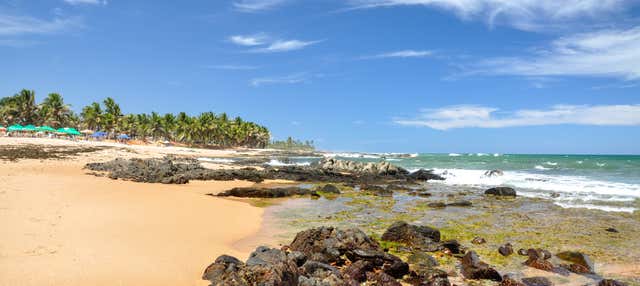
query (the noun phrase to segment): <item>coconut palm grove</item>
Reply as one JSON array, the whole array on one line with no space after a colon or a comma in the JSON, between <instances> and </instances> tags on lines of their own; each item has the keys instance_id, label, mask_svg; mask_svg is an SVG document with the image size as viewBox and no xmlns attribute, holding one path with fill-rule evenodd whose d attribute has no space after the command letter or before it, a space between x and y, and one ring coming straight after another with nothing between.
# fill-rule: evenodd
<instances>
[{"instance_id":1,"label":"coconut palm grove","mask_svg":"<svg viewBox=\"0 0 640 286\"><path fill-rule=\"evenodd\" d=\"M54 129L66 128L85 129L105 134L105 137L112 138L125 134L129 138L145 141L150 140L169 140L190 145L226 147L241 147L262 148L267 146L270 141L270 134L267 128L253 122L246 121L239 117L231 118L225 113L216 114L212 112L204 112L192 117L184 112L175 114L169 113L161 115L156 112L137 114L123 114L119 105L110 97L105 99L102 103L94 102L83 108L79 114L74 112L69 104L65 104L62 94L50 93L40 104L36 103L34 90L23 89L15 95L6 97L0 99L0 125L5 126L17 125L22 126L45 126Z\"/></svg>"}]
</instances>

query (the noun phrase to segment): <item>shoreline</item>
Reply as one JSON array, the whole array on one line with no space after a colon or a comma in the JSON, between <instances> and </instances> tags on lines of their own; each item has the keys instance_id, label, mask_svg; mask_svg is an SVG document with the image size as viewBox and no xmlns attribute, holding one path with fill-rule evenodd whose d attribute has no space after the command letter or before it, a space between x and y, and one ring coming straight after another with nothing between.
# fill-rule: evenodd
<instances>
[{"instance_id":1,"label":"shoreline","mask_svg":"<svg viewBox=\"0 0 640 286\"><path fill-rule=\"evenodd\" d=\"M254 247L237 247L236 242L257 234L263 221L264 210L247 203L207 196L206 193L223 191L230 188L252 186L253 182L235 181L224 182L212 181L195 181L187 185L169 185L140 183L90 176L82 169L85 163L123 157L139 157L154 156L153 152L142 148L142 152L131 153L125 150L108 149L61 160L20 160L16 162L0 161L0 184L4 187L0 192L0 224L4 226L0 238L0 285L208 285L201 277L203 269L219 255L226 254L247 257ZM0 139L0 144L17 144ZM52 144L38 140L35 144Z\"/></svg>"}]
</instances>

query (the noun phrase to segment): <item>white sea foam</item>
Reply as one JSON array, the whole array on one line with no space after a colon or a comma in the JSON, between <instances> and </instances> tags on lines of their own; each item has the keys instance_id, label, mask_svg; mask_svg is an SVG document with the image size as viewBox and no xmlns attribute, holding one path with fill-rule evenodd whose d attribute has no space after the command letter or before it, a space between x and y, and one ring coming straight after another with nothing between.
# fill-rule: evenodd
<instances>
[{"instance_id":1,"label":"white sea foam","mask_svg":"<svg viewBox=\"0 0 640 286\"><path fill-rule=\"evenodd\" d=\"M449 153L448 155L453 157L457 157L462 155L461 154L455 153Z\"/></svg>"},{"instance_id":2,"label":"white sea foam","mask_svg":"<svg viewBox=\"0 0 640 286\"><path fill-rule=\"evenodd\" d=\"M536 165L534 168L538 170L549 170L551 169L540 165Z\"/></svg>"},{"instance_id":3,"label":"white sea foam","mask_svg":"<svg viewBox=\"0 0 640 286\"><path fill-rule=\"evenodd\" d=\"M502 154L496 153L494 153L493 156L496 157L502 156Z\"/></svg>"},{"instance_id":4,"label":"white sea foam","mask_svg":"<svg viewBox=\"0 0 640 286\"><path fill-rule=\"evenodd\" d=\"M600 210L608 212L623 212L632 213L637 209L630 207L607 206L602 205L586 204L568 204L560 202L554 202L555 204L564 208L582 208L589 209Z\"/></svg>"},{"instance_id":5,"label":"white sea foam","mask_svg":"<svg viewBox=\"0 0 640 286\"><path fill-rule=\"evenodd\" d=\"M326 157L334 157L353 158L360 158L377 159L382 157L378 155L359 153L354 153L344 152L342 153L330 153L322 154Z\"/></svg>"},{"instance_id":6,"label":"white sea foam","mask_svg":"<svg viewBox=\"0 0 640 286\"><path fill-rule=\"evenodd\" d=\"M204 157L202 158L198 158L199 161L215 163L228 164L233 163L236 161L232 159L222 158L208 158Z\"/></svg>"},{"instance_id":7,"label":"white sea foam","mask_svg":"<svg viewBox=\"0 0 640 286\"><path fill-rule=\"evenodd\" d=\"M547 165L554 166L556 166L559 164L556 162L552 162L548 161L544 163Z\"/></svg>"},{"instance_id":8,"label":"white sea foam","mask_svg":"<svg viewBox=\"0 0 640 286\"><path fill-rule=\"evenodd\" d=\"M267 165L274 166L308 166L312 163L308 162L304 162L290 163L285 163L276 159L272 159L267 163L266 163Z\"/></svg>"},{"instance_id":9,"label":"white sea foam","mask_svg":"<svg viewBox=\"0 0 640 286\"><path fill-rule=\"evenodd\" d=\"M600 167L602 167L606 166L606 163L601 163L597 162L596 165Z\"/></svg>"}]
</instances>

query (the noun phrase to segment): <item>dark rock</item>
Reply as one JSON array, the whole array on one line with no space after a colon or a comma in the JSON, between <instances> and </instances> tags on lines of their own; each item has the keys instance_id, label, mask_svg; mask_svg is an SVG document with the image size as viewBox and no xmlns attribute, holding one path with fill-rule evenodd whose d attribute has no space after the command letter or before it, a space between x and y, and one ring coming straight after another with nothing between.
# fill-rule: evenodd
<instances>
[{"instance_id":1,"label":"dark rock","mask_svg":"<svg viewBox=\"0 0 640 286\"><path fill-rule=\"evenodd\" d=\"M431 197L432 195L431 193L427 192L419 192L418 191L417 196L424 197Z\"/></svg>"},{"instance_id":2,"label":"dark rock","mask_svg":"<svg viewBox=\"0 0 640 286\"><path fill-rule=\"evenodd\" d=\"M399 258L390 254L377 250L372 250L356 249L346 253L346 255L350 261L356 261L363 260L370 261L374 266L379 267L386 273L396 278L401 278L405 275L409 273L409 268L408 264L404 262Z\"/></svg>"},{"instance_id":3,"label":"dark rock","mask_svg":"<svg viewBox=\"0 0 640 286\"><path fill-rule=\"evenodd\" d=\"M598 286L627 286L627 284L616 280L610 279L602 279L598 284Z\"/></svg>"},{"instance_id":4,"label":"dark rock","mask_svg":"<svg viewBox=\"0 0 640 286\"><path fill-rule=\"evenodd\" d=\"M297 266L293 261L288 259L286 253L278 249L263 247L258 247L250 256L246 263L246 268L247 272L245 276L247 280L259 285L289 285L293 286L297 285L299 275Z\"/></svg>"},{"instance_id":5,"label":"dark rock","mask_svg":"<svg viewBox=\"0 0 640 286\"><path fill-rule=\"evenodd\" d=\"M550 194L550 197L553 198L559 198L561 195L558 193L554 192Z\"/></svg>"},{"instance_id":6,"label":"dark rock","mask_svg":"<svg viewBox=\"0 0 640 286\"><path fill-rule=\"evenodd\" d=\"M510 255L514 252L511 244L509 243L508 243L504 245L499 247L498 251L501 255L505 256L509 256Z\"/></svg>"},{"instance_id":7,"label":"dark rock","mask_svg":"<svg viewBox=\"0 0 640 286\"><path fill-rule=\"evenodd\" d=\"M462 200L460 201L456 201L452 203L448 203L447 206L465 207L473 206L471 205L473 204L469 201Z\"/></svg>"},{"instance_id":8,"label":"dark rock","mask_svg":"<svg viewBox=\"0 0 640 286\"><path fill-rule=\"evenodd\" d=\"M327 184L325 185L319 189L319 191L324 193L339 194L341 193L339 188L332 184Z\"/></svg>"},{"instance_id":9,"label":"dark rock","mask_svg":"<svg viewBox=\"0 0 640 286\"><path fill-rule=\"evenodd\" d=\"M307 260L306 254L305 256L304 253L297 251L293 251L287 254L287 255L290 260L294 261L298 267L302 266Z\"/></svg>"},{"instance_id":10,"label":"dark rock","mask_svg":"<svg viewBox=\"0 0 640 286\"><path fill-rule=\"evenodd\" d=\"M486 243L486 240L484 238L480 237L474 237L474 238L471 242L471 243L476 244L482 244Z\"/></svg>"},{"instance_id":11,"label":"dark rock","mask_svg":"<svg viewBox=\"0 0 640 286\"><path fill-rule=\"evenodd\" d=\"M377 196L385 197L389 197L393 196L393 191L390 190L381 186L373 185L366 185L360 188L367 193L370 193Z\"/></svg>"},{"instance_id":12,"label":"dark rock","mask_svg":"<svg viewBox=\"0 0 640 286\"><path fill-rule=\"evenodd\" d=\"M443 202L431 202L433 203L428 203L427 206L433 208L445 208L447 205Z\"/></svg>"},{"instance_id":13,"label":"dark rock","mask_svg":"<svg viewBox=\"0 0 640 286\"><path fill-rule=\"evenodd\" d=\"M308 261L303 264L302 268L304 271L309 276L319 277L324 275L322 274L318 274L318 272L330 272L337 277L340 277L341 275L337 268L327 264L315 261Z\"/></svg>"},{"instance_id":14,"label":"dark rock","mask_svg":"<svg viewBox=\"0 0 640 286\"><path fill-rule=\"evenodd\" d=\"M344 268L342 272L344 277L346 277L350 279L358 282L362 282L366 281L367 277L366 278L366 273L374 270L374 265L371 261L363 260L359 260Z\"/></svg>"},{"instance_id":15,"label":"dark rock","mask_svg":"<svg viewBox=\"0 0 640 286\"><path fill-rule=\"evenodd\" d=\"M382 286L401 286L403 285L398 282L391 276L384 272L366 272L367 280L368 281L374 284L371 285Z\"/></svg>"},{"instance_id":16,"label":"dark rock","mask_svg":"<svg viewBox=\"0 0 640 286\"><path fill-rule=\"evenodd\" d=\"M321 169L325 170L343 172L347 172L357 174L384 176L389 176L406 175L409 173L407 170L384 161L377 163L368 163L336 159L334 158L327 158L319 162L318 165Z\"/></svg>"},{"instance_id":17,"label":"dark rock","mask_svg":"<svg viewBox=\"0 0 640 286\"><path fill-rule=\"evenodd\" d=\"M411 225L403 221L399 221L390 226L381 237L381 240L404 243L411 246L420 247L425 247L433 245L436 242L440 242L440 232L436 229L430 227L424 226Z\"/></svg>"},{"instance_id":18,"label":"dark rock","mask_svg":"<svg viewBox=\"0 0 640 286\"><path fill-rule=\"evenodd\" d=\"M565 269L571 272L578 274L590 274L593 272L586 267L581 265L575 264L571 263L573 264L561 264L560 267Z\"/></svg>"},{"instance_id":19,"label":"dark rock","mask_svg":"<svg viewBox=\"0 0 640 286\"><path fill-rule=\"evenodd\" d=\"M544 277L531 277L529 278L523 278L522 281L525 285L530 286L552 286L553 284L548 278Z\"/></svg>"},{"instance_id":20,"label":"dark rock","mask_svg":"<svg viewBox=\"0 0 640 286\"><path fill-rule=\"evenodd\" d=\"M519 249L518 249L517 253L522 256L528 256L528 254L527 250L521 248Z\"/></svg>"},{"instance_id":21,"label":"dark rock","mask_svg":"<svg viewBox=\"0 0 640 286\"><path fill-rule=\"evenodd\" d=\"M318 194L314 191L297 187L277 188L269 188L249 187L244 188L235 188L221 193L216 196L226 197L230 196L239 197L264 198L276 198L287 197L297 195L311 195Z\"/></svg>"},{"instance_id":22,"label":"dark rock","mask_svg":"<svg viewBox=\"0 0 640 286\"><path fill-rule=\"evenodd\" d=\"M503 281L498 285L501 286L526 286L525 284L520 282L513 278L507 275L504 275L503 277Z\"/></svg>"},{"instance_id":23,"label":"dark rock","mask_svg":"<svg viewBox=\"0 0 640 286\"><path fill-rule=\"evenodd\" d=\"M459 254L463 253L463 248L460 243L456 240L449 240L441 243L442 246L446 249L450 251L450 253L455 254Z\"/></svg>"},{"instance_id":24,"label":"dark rock","mask_svg":"<svg viewBox=\"0 0 640 286\"><path fill-rule=\"evenodd\" d=\"M516 196L516 192L513 188L507 187L496 187L488 189L485 192L485 194L489 195L502 196L511 196L515 197Z\"/></svg>"},{"instance_id":25,"label":"dark rock","mask_svg":"<svg viewBox=\"0 0 640 286\"><path fill-rule=\"evenodd\" d=\"M415 270L410 273L409 277L404 280L411 285L418 286L449 286L451 285L448 279L448 276L446 272L442 270L433 268L426 269L422 268L421 269Z\"/></svg>"},{"instance_id":26,"label":"dark rock","mask_svg":"<svg viewBox=\"0 0 640 286\"><path fill-rule=\"evenodd\" d=\"M324 263L330 264L335 263L342 264L342 256L348 251L359 249L364 250L379 250L380 246L377 242L358 229L338 229L331 227L321 227L304 231L297 234L290 246L291 251L300 251L309 259Z\"/></svg>"},{"instance_id":27,"label":"dark rock","mask_svg":"<svg viewBox=\"0 0 640 286\"><path fill-rule=\"evenodd\" d=\"M620 232L616 229L611 227L610 228L606 228L605 231L613 233L618 233Z\"/></svg>"},{"instance_id":28,"label":"dark rock","mask_svg":"<svg viewBox=\"0 0 640 286\"><path fill-rule=\"evenodd\" d=\"M429 170L420 169L420 170L414 172L410 174L409 173L409 178L418 181L439 180L445 180L445 178L439 175L433 173L433 171Z\"/></svg>"},{"instance_id":29,"label":"dark rock","mask_svg":"<svg viewBox=\"0 0 640 286\"><path fill-rule=\"evenodd\" d=\"M466 279L483 279L497 281L499 282L502 281L502 276L493 268L492 268L487 264L481 261L477 255L474 251L469 251L462 259L462 273Z\"/></svg>"},{"instance_id":30,"label":"dark rock","mask_svg":"<svg viewBox=\"0 0 640 286\"><path fill-rule=\"evenodd\" d=\"M588 269L588 273L593 273L595 272L595 268L593 263L589 257L588 255L579 252L569 251L565 251L556 254L557 257L563 260L571 262L577 265L582 266L587 269ZM574 269L578 270L578 268Z\"/></svg>"},{"instance_id":31,"label":"dark rock","mask_svg":"<svg viewBox=\"0 0 640 286\"><path fill-rule=\"evenodd\" d=\"M503 171L499 170L489 170L484 173L484 176L491 177L501 176L504 175Z\"/></svg>"},{"instance_id":32,"label":"dark rock","mask_svg":"<svg viewBox=\"0 0 640 286\"><path fill-rule=\"evenodd\" d=\"M538 269L548 271L553 271L555 267L554 267L552 263L547 260L551 257L550 253L544 250L540 249L527 249L528 260L523 263L526 265Z\"/></svg>"},{"instance_id":33,"label":"dark rock","mask_svg":"<svg viewBox=\"0 0 640 286\"><path fill-rule=\"evenodd\" d=\"M436 259L430 255L426 253L422 252L415 252L410 255L407 259L407 263L414 265L419 266L422 268L431 268L435 267L439 265Z\"/></svg>"},{"instance_id":34,"label":"dark rock","mask_svg":"<svg viewBox=\"0 0 640 286\"><path fill-rule=\"evenodd\" d=\"M245 280L244 273L245 264L240 261L237 258L225 255L222 255L216 259L214 263L208 266L205 270L202 277L203 280L209 280L212 286L220 286L224 285L239 286L247 286L250 284Z\"/></svg>"}]
</instances>

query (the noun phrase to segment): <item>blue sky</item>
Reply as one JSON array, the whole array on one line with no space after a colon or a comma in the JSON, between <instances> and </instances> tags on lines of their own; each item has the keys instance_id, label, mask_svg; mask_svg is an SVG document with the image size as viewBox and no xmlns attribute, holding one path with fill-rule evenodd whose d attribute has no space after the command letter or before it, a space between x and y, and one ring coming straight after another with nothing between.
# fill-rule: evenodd
<instances>
[{"instance_id":1,"label":"blue sky","mask_svg":"<svg viewBox=\"0 0 640 286\"><path fill-rule=\"evenodd\" d=\"M132 1L110 0L54 0L40 1L0 0L0 95L11 95L23 88L35 89L39 99L51 92L60 92L75 110L111 95L126 112L225 112L267 125L276 138L292 137L315 140L322 149L350 151L540 153L640 153L640 2L615 0L340 0Z\"/></svg>"}]
</instances>

